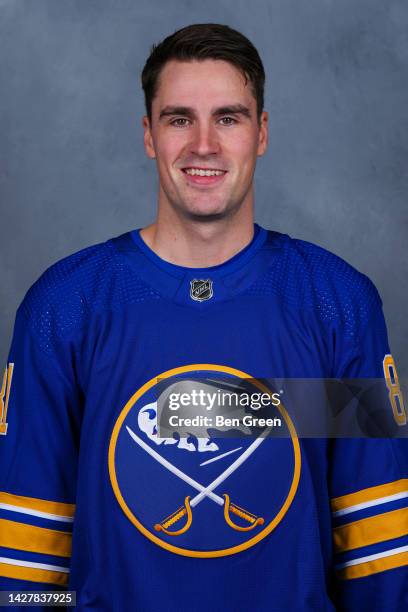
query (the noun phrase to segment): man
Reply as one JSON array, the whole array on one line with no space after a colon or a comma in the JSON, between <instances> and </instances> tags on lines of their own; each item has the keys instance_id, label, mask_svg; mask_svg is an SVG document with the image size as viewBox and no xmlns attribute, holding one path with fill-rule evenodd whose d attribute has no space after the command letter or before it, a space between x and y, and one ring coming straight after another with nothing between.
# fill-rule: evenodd
<instances>
[{"instance_id":1,"label":"man","mask_svg":"<svg viewBox=\"0 0 408 612\"><path fill-rule=\"evenodd\" d=\"M147 155L156 160L159 177L158 213L155 223L75 253L49 268L30 289L19 307L2 392L0 575L3 589L18 590L68 588L77 592L76 610L202 611L207 610L402 610L407 602L407 497L406 456L396 439L300 439L283 402L270 408L288 433L276 438L255 434L250 425L231 435L231 427L202 426L163 436L160 408L161 388L178 402L169 409L179 416L195 383L224 397L228 389L248 385L265 392L264 379L382 378L391 393L390 415L397 427L404 427L406 416L387 339L380 299L372 283L340 259L318 247L263 228L253 223L254 202L253 179L256 161L267 147L267 115L263 110L264 71L257 51L243 35L223 25L203 24L183 28L154 47L141 76L145 95L144 141ZM198 405L186 413L203 416Z\"/></svg>"}]
</instances>

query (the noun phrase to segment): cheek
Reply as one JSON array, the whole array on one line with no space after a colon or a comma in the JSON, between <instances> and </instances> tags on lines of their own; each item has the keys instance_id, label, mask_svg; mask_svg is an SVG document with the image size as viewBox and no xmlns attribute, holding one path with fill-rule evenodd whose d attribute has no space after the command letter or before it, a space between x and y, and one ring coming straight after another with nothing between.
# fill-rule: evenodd
<instances>
[{"instance_id":1,"label":"cheek","mask_svg":"<svg viewBox=\"0 0 408 612\"><path fill-rule=\"evenodd\" d=\"M239 133L231 139L226 148L231 156L231 158L236 160L238 164L243 165L252 164L257 155L258 144L258 140L256 135L252 133Z\"/></svg>"},{"instance_id":2,"label":"cheek","mask_svg":"<svg viewBox=\"0 0 408 612\"><path fill-rule=\"evenodd\" d=\"M183 149L174 142L170 143L160 143L160 146L156 147L156 150L158 165L162 170L166 169L170 172L175 172L177 169L177 163L180 159L181 155Z\"/></svg>"},{"instance_id":3,"label":"cheek","mask_svg":"<svg viewBox=\"0 0 408 612\"><path fill-rule=\"evenodd\" d=\"M161 133L155 134L154 143L157 154L167 162L175 161L182 153L186 145L186 136L181 131L170 134L166 133Z\"/></svg>"}]
</instances>

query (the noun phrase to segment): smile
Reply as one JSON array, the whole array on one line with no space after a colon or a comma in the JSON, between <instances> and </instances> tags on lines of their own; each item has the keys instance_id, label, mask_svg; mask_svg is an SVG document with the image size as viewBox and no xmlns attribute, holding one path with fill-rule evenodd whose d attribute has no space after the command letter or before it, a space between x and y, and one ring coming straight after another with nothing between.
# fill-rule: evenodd
<instances>
[{"instance_id":1,"label":"smile","mask_svg":"<svg viewBox=\"0 0 408 612\"><path fill-rule=\"evenodd\" d=\"M186 168L182 170L187 174L191 176L219 176L223 175L227 171L216 169L210 169L190 168Z\"/></svg>"},{"instance_id":2,"label":"smile","mask_svg":"<svg viewBox=\"0 0 408 612\"><path fill-rule=\"evenodd\" d=\"M227 174L227 171L219 169L215 169L199 168L190 167L182 169L182 171L186 179L188 184L195 187L207 188L213 186L215 186L222 182Z\"/></svg>"}]
</instances>

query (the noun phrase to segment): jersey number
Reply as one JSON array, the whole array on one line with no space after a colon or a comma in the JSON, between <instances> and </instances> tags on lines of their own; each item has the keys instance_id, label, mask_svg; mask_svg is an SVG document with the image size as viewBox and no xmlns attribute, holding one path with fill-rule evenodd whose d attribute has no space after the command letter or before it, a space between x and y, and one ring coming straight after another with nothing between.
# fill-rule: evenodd
<instances>
[{"instance_id":1,"label":"jersey number","mask_svg":"<svg viewBox=\"0 0 408 612\"><path fill-rule=\"evenodd\" d=\"M0 435L7 435L7 430L8 424L6 420L7 416L8 405L12 380L14 365L14 363L9 363L5 370L0 395Z\"/></svg>"},{"instance_id":2,"label":"jersey number","mask_svg":"<svg viewBox=\"0 0 408 612\"><path fill-rule=\"evenodd\" d=\"M395 421L401 426L407 424L407 415L404 406L404 402L399 383L394 360L392 355L388 354L384 356L383 364L384 374L386 383Z\"/></svg>"}]
</instances>

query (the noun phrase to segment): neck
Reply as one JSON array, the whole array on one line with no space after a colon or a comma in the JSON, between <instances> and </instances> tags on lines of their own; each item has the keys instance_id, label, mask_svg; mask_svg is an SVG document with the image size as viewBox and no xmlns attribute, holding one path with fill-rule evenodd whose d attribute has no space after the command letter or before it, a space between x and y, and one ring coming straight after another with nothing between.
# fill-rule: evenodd
<instances>
[{"instance_id":1,"label":"neck","mask_svg":"<svg viewBox=\"0 0 408 612\"><path fill-rule=\"evenodd\" d=\"M253 215L252 208L247 210L241 208L235 215L210 221L189 219L167 211L159 211L156 221L142 230L140 234L145 243L161 258L171 263L185 267L204 268L222 264L248 245L253 237Z\"/></svg>"}]
</instances>

